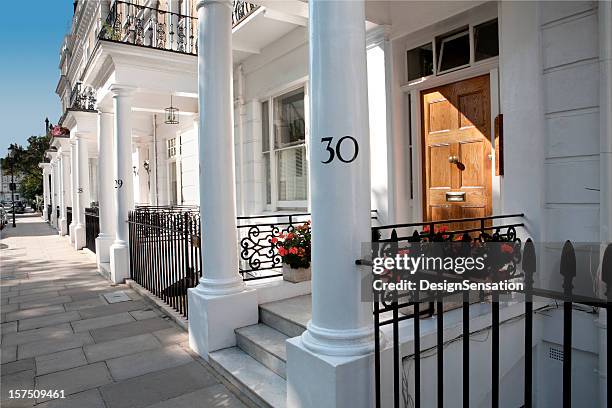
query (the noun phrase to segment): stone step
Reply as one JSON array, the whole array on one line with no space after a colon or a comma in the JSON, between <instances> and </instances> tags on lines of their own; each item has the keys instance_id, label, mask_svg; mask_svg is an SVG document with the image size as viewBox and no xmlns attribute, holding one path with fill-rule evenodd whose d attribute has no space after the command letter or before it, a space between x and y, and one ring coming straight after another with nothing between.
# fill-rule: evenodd
<instances>
[{"instance_id":1,"label":"stone step","mask_svg":"<svg viewBox=\"0 0 612 408\"><path fill-rule=\"evenodd\" d=\"M259 305L259 318L260 322L284 334L289 337L295 337L299 336L306 330L306 326L311 317L311 295L305 295L267 303Z\"/></svg>"},{"instance_id":2,"label":"stone step","mask_svg":"<svg viewBox=\"0 0 612 408\"><path fill-rule=\"evenodd\" d=\"M243 327L235 331L237 342L237 346L256 360L280 376L286 379L286 349L285 342L289 337L282 333L264 324L260 324Z\"/></svg>"},{"instance_id":3,"label":"stone step","mask_svg":"<svg viewBox=\"0 0 612 408\"><path fill-rule=\"evenodd\" d=\"M286 398L287 392L286 381L281 377L254 359L238 347L233 347L213 352L209 354L209 362L213 368L253 401L260 407L273 408L286 408Z\"/></svg>"}]
</instances>

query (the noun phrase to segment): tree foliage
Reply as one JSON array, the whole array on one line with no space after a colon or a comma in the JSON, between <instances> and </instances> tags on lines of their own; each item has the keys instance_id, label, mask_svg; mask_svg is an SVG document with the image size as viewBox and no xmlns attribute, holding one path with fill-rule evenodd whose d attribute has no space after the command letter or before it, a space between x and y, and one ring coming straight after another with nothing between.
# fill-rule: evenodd
<instances>
[{"instance_id":1,"label":"tree foliage","mask_svg":"<svg viewBox=\"0 0 612 408\"><path fill-rule=\"evenodd\" d=\"M45 152L49 147L50 140L48 136L32 136L27 139L28 144L26 148L16 144L11 144L9 148L14 151L14 155L11 159L8 154L2 161L3 172L10 172L10 165L12 160L14 173L22 175L20 193L23 198L30 200L34 200L36 195L40 195L43 193L42 176L42 171L37 165L44 161Z\"/></svg>"}]
</instances>

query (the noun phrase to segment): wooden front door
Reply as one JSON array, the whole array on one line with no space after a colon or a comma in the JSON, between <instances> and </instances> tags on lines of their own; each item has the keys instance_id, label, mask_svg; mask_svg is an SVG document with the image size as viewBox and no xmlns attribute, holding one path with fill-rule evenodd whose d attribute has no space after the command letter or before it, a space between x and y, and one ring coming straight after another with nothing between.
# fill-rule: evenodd
<instances>
[{"instance_id":1,"label":"wooden front door","mask_svg":"<svg viewBox=\"0 0 612 408\"><path fill-rule=\"evenodd\" d=\"M424 181L424 217L429 221L459 218L481 217L491 215L492 209L492 187L490 121L490 97L489 74L427 90L421 92L422 110ZM452 225L451 228L467 228L467 225Z\"/></svg>"}]
</instances>

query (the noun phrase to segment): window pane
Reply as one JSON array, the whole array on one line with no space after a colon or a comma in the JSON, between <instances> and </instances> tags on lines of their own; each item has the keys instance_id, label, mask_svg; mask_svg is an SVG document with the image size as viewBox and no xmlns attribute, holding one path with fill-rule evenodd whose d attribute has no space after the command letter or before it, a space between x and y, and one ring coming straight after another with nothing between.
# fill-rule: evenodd
<instances>
[{"instance_id":1,"label":"window pane","mask_svg":"<svg viewBox=\"0 0 612 408\"><path fill-rule=\"evenodd\" d=\"M263 157L264 159L265 182L266 183L265 187L266 201L267 204L271 204L272 201L271 196L272 198L271 185L271 172L270 153L264 153Z\"/></svg>"},{"instance_id":2,"label":"window pane","mask_svg":"<svg viewBox=\"0 0 612 408\"><path fill-rule=\"evenodd\" d=\"M475 56L475 60L478 61L499 55L498 32L498 21L496 19L491 21L484 23L474 27Z\"/></svg>"},{"instance_id":3,"label":"window pane","mask_svg":"<svg viewBox=\"0 0 612 408\"><path fill-rule=\"evenodd\" d=\"M408 79L409 81L428 76L433 74L433 55L432 44L430 43L407 51L407 63Z\"/></svg>"},{"instance_id":4,"label":"window pane","mask_svg":"<svg viewBox=\"0 0 612 408\"><path fill-rule=\"evenodd\" d=\"M303 143L305 139L304 101L304 92L302 88L274 99L274 113L273 117L274 125L275 148L281 148Z\"/></svg>"},{"instance_id":5,"label":"window pane","mask_svg":"<svg viewBox=\"0 0 612 408\"><path fill-rule=\"evenodd\" d=\"M308 189L307 184L306 150L304 146L294 148L276 152L278 185L278 200L283 201L290 201L307 200Z\"/></svg>"},{"instance_id":6,"label":"window pane","mask_svg":"<svg viewBox=\"0 0 612 408\"><path fill-rule=\"evenodd\" d=\"M270 140L269 135L269 103L266 101L262 103L262 151L265 152L269 151Z\"/></svg>"},{"instance_id":7,"label":"window pane","mask_svg":"<svg viewBox=\"0 0 612 408\"><path fill-rule=\"evenodd\" d=\"M438 65L438 71L440 72L469 64L470 58L470 45L469 36L467 31L461 31L463 32L447 35L438 39L438 56L439 60Z\"/></svg>"},{"instance_id":8,"label":"window pane","mask_svg":"<svg viewBox=\"0 0 612 408\"><path fill-rule=\"evenodd\" d=\"M178 200L177 199L177 173L176 164L177 163L173 162L169 164L169 186L170 192L169 200L171 205L176 205Z\"/></svg>"}]
</instances>

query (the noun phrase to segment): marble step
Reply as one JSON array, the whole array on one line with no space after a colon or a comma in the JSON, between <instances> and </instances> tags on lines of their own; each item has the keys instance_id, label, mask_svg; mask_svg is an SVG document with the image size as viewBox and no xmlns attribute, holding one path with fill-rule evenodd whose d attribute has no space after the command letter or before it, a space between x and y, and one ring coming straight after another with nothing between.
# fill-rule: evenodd
<instances>
[{"instance_id":1,"label":"marble step","mask_svg":"<svg viewBox=\"0 0 612 408\"><path fill-rule=\"evenodd\" d=\"M291 338L299 336L306 330L306 326L311 317L311 295L305 295L259 305L259 321L264 324L282 333Z\"/></svg>"},{"instance_id":2,"label":"marble step","mask_svg":"<svg viewBox=\"0 0 612 408\"><path fill-rule=\"evenodd\" d=\"M285 342L290 337L268 326L260 323L261 324L243 327L236 330L237 346L256 360L280 376L286 379L286 347Z\"/></svg>"},{"instance_id":3,"label":"marble step","mask_svg":"<svg viewBox=\"0 0 612 408\"><path fill-rule=\"evenodd\" d=\"M286 402L287 388L285 379L284 379L260 363L238 347L232 347L213 352L209 354L209 362L213 368L259 406L267 408L286 408Z\"/></svg>"}]
</instances>

